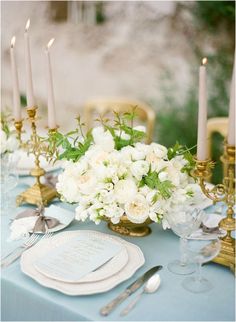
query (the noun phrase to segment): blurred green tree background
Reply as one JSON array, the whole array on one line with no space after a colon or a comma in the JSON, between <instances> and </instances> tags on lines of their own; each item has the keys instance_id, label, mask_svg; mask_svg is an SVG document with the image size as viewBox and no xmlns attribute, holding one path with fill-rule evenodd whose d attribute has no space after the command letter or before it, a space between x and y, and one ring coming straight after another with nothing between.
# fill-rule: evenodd
<instances>
[{"instance_id":1,"label":"blurred green tree background","mask_svg":"<svg viewBox=\"0 0 236 322\"><path fill-rule=\"evenodd\" d=\"M232 74L235 43L235 1L196 1L193 7L186 2L180 4L180 10L190 10L194 18L194 26L193 24L194 35L189 37L196 59L199 63L199 58L206 55L202 47L202 42L197 42L196 40L199 34L205 33L206 36L213 38L215 42L214 53L208 54L208 81L208 118L219 116L227 116L229 103L229 91ZM175 98L171 96L170 91L166 89L165 93L163 109L159 112L157 116L155 140L160 142L168 146L173 145L177 140L182 144L191 147L195 146L197 141L198 86L198 78L196 82L190 86L185 102L180 106L176 106ZM216 162L214 173L212 180L214 183L219 182L222 176L222 168L219 159L223 149L222 141L222 137L216 134L213 138L213 158ZM196 147L192 151L196 153ZM196 70L192 71L197 75Z\"/></svg>"}]
</instances>

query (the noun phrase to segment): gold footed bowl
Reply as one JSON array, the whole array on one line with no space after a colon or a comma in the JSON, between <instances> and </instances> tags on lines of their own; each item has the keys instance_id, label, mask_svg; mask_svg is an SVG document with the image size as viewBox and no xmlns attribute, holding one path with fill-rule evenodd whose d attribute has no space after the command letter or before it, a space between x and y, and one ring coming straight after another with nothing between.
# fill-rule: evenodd
<instances>
[{"instance_id":1,"label":"gold footed bowl","mask_svg":"<svg viewBox=\"0 0 236 322\"><path fill-rule=\"evenodd\" d=\"M123 235L133 237L143 237L149 235L151 232L151 228L147 226L152 223L151 219L147 219L144 223L138 224L129 221L129 220L125 214L121 218L120 222L117 224L113 224L107 216L104 220L108 222L108 228L115 232L120 234Z\"/></svg>"}]
</instances>

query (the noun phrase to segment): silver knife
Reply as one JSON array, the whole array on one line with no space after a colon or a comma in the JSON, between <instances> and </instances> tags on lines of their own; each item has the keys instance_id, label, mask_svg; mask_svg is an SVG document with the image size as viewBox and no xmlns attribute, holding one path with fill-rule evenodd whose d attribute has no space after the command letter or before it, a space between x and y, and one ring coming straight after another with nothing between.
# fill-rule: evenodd
<instances>
[{"instance_id":1,"label":"silver knife","mask_svg":"<svg viewBox=\"0 0 236 322\"><path fill-rule=\"evenodd\" d=\"M140 277L134 282L130 285L117 297L101 309L100 312L101 315L106 316L111 313L112 309L113 310L121 303L138 289L153 275L158 271L162 269L162 266L160 265L158 266L156 266L150 269Z\"/></svg>"}]
</instances>

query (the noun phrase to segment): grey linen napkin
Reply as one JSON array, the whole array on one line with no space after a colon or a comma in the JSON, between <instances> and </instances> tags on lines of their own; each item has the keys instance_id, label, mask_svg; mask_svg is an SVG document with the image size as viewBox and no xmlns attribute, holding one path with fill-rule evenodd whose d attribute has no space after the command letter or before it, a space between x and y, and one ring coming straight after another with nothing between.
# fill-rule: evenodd
<instances>
[{"instance_id":1,"label":"grey linen napkin","mask_svg":"<svg viewBox=\"0 0 236 322\"><path fill-rule=\"evenodd\" d=\"M212 227L212 228L205 226L202 222L200 226L200 227L204 233L220 233L220 230L218 226L216 227Z\"/></svg>"},{"instance_id":2,"label":"grey linen napkin","mask_svg":"<svg viewBox=\"0 0 236 322\"><path fill-rule=\"evenodd\" d=\"M44 216L44 208L45 207L41 206L35 209L28 209L24 211L17 215L15 219L18 219L27 217L38 216L38 219L36 220L33 232L46 232L46 229L50 229L60 224L59 220L55 218L47 216Z\"/></svg>"}]
</instances>

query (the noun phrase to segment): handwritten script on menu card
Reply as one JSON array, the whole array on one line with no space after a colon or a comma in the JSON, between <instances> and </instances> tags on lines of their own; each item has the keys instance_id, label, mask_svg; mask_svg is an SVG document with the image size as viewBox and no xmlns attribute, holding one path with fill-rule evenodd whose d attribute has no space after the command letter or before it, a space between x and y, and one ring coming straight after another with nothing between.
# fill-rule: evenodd
<instances>
[{"instance_id":1,"label":"handwritten script on menu card","mask_svg":"<svg viewBox=\"0 0 236 322\"><path fill-rule=\"evenodd\" d=\"M101 239L101 237L82 235L72 239L64 244L53 249L49 253L38 260L34 264L36 269L43 274L51 278L63 281L72 282L80 281L80 279L101 266L120 252L123 246L108 239Z\"/></svg>"}]
</instances>

